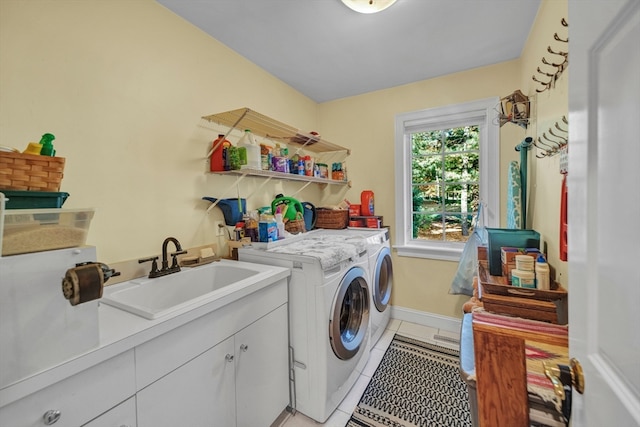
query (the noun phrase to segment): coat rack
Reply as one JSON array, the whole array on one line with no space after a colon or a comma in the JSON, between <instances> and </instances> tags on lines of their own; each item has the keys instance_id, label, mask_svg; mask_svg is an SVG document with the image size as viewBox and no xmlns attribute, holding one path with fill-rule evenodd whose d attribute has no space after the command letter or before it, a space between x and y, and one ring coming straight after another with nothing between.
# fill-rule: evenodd
<instances>
[{"instance_id":1,"label":"coat rack","mask_svg":"<svg viewBox=\"0 0 640 427\"><path fill-rule=\"evenodd\" d=\"M550 157L562 152L568 144L568 125L569 123L566 116L562 116L561 120L556 121L554 125L551 126L540 135L533 143L539 150L535 157L539 158Z\"/></svg>"},{"instance_id":2,"label":"coat rack","mask_svg":"<svg viewBox=\"0 0 640 427\"><path fill-rule=\"evenodd\" d=\"M568 52L561 49L555 49L548 45L547 52L552 56L548 60L546 55L542 57L541 61L544 67L537 67L537 73L532 76L533 80L541 86L535 90L536 92L541 93L554 87L556 82L568 65ZM556 32L553 37L555 41L559 42L568 46L569 38L563 38ZM568 24L565 18L561 18L561 25L567 29Z\"/></svg>"}]
</instances>

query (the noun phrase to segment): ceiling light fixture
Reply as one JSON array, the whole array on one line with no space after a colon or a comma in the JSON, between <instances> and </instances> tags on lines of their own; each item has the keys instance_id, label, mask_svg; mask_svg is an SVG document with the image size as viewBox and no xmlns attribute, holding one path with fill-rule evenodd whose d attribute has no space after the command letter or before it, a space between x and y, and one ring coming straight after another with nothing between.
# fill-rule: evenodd
<instances>
[{"instance_id":1,"label":"ceiling light fixture","mask_svg":"<svg viewBox=\"0 0 640 427\"><path fill-rule=\"evenodd\" d=\"M346 6L357 12L362 13L369 14L379 12L385 9L394 4L398 0L341 0Z\"/></svg>"}]
</instances>

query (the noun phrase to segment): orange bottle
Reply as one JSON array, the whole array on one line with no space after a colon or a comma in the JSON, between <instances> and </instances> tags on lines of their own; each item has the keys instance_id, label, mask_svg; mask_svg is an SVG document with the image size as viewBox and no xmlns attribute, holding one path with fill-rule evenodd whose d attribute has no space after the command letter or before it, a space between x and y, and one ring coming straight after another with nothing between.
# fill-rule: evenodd
<instances>
[{"instance_id":1,"label":"orange bottle","mask_svg":"<svg viewBox=\"0 0 640 427\"><path fill-rule=\"evenodd\" d=\"M224 139L224 134L219 134L217 139L212 143L212 148L213 150L210 159L210 171L225 171L225 166L224 153L225 149L231 146L231 144L228 140Z\"/></svg>"},{"instance_id":2,"label":"orange bottle","mask_svg":"<svg viewBox=\"0 0 640 427\"><path fill-rule=\"evenodd\" d=\"M361 192L361 211L363 216L374 216L374 194L371 190L366 190Z\"/></svg>"}]
</instances>

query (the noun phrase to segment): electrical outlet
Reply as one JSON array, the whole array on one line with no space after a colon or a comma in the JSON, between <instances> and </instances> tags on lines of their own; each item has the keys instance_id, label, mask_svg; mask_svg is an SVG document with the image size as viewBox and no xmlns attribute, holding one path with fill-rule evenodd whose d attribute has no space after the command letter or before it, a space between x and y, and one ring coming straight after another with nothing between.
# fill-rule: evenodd
<instances>
[{"instance_id":1,"label":"electrical outlet","mask_svg":"<svg viewBox=\"0 0 640 427\"><path fill-rule=\"evenodd\" d=\"M214 223L215 235L218 236L222 236L224 235L224 231L225 223L221 221L217 221L215 222Z\"/></svg>"}]
</instances>

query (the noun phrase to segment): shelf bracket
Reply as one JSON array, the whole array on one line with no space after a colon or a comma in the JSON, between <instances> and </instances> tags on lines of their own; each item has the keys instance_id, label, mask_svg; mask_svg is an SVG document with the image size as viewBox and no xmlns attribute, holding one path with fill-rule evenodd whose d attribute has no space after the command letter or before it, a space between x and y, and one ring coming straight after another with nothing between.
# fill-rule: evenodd
<instances>
[{"instance_id":1,"label":"shelf bracket","mask_svg":"<svg viewBox=\"0 0 640 427\"><path fill-rule=\"evenodd\" d=\"M311 181L308 181L300 188L294 193L293 193L291 197L293 197L302 191L308 186L311 184Z\"/></svg>"},{"instance_id":2,"label":"shelf bracket","mask_svg":"<svg viewBox=\"0 0 640 427\"><path fill-rule=\"evenodd\" d=\"M274 177L270 176L265 180L253 191L246 197L247 199L251 198L254 194L264 187L264 186Z\"/></svg>"},{"instance_id":3,"label":"shelf bracket","mask_svg":"<svg viewBox=\"0 0 640 427\"><path fill-rule=\"evenodd\" d=\"M233 185L229 186L222 194L223 197L218 198L218 199L209 206L206 211L207 215L214 207L216 207L219 202L224 196L228 194L229 190L236 186L247 176L246 174L242 174L237 178Z\"/></svg>"}]
</instances>

